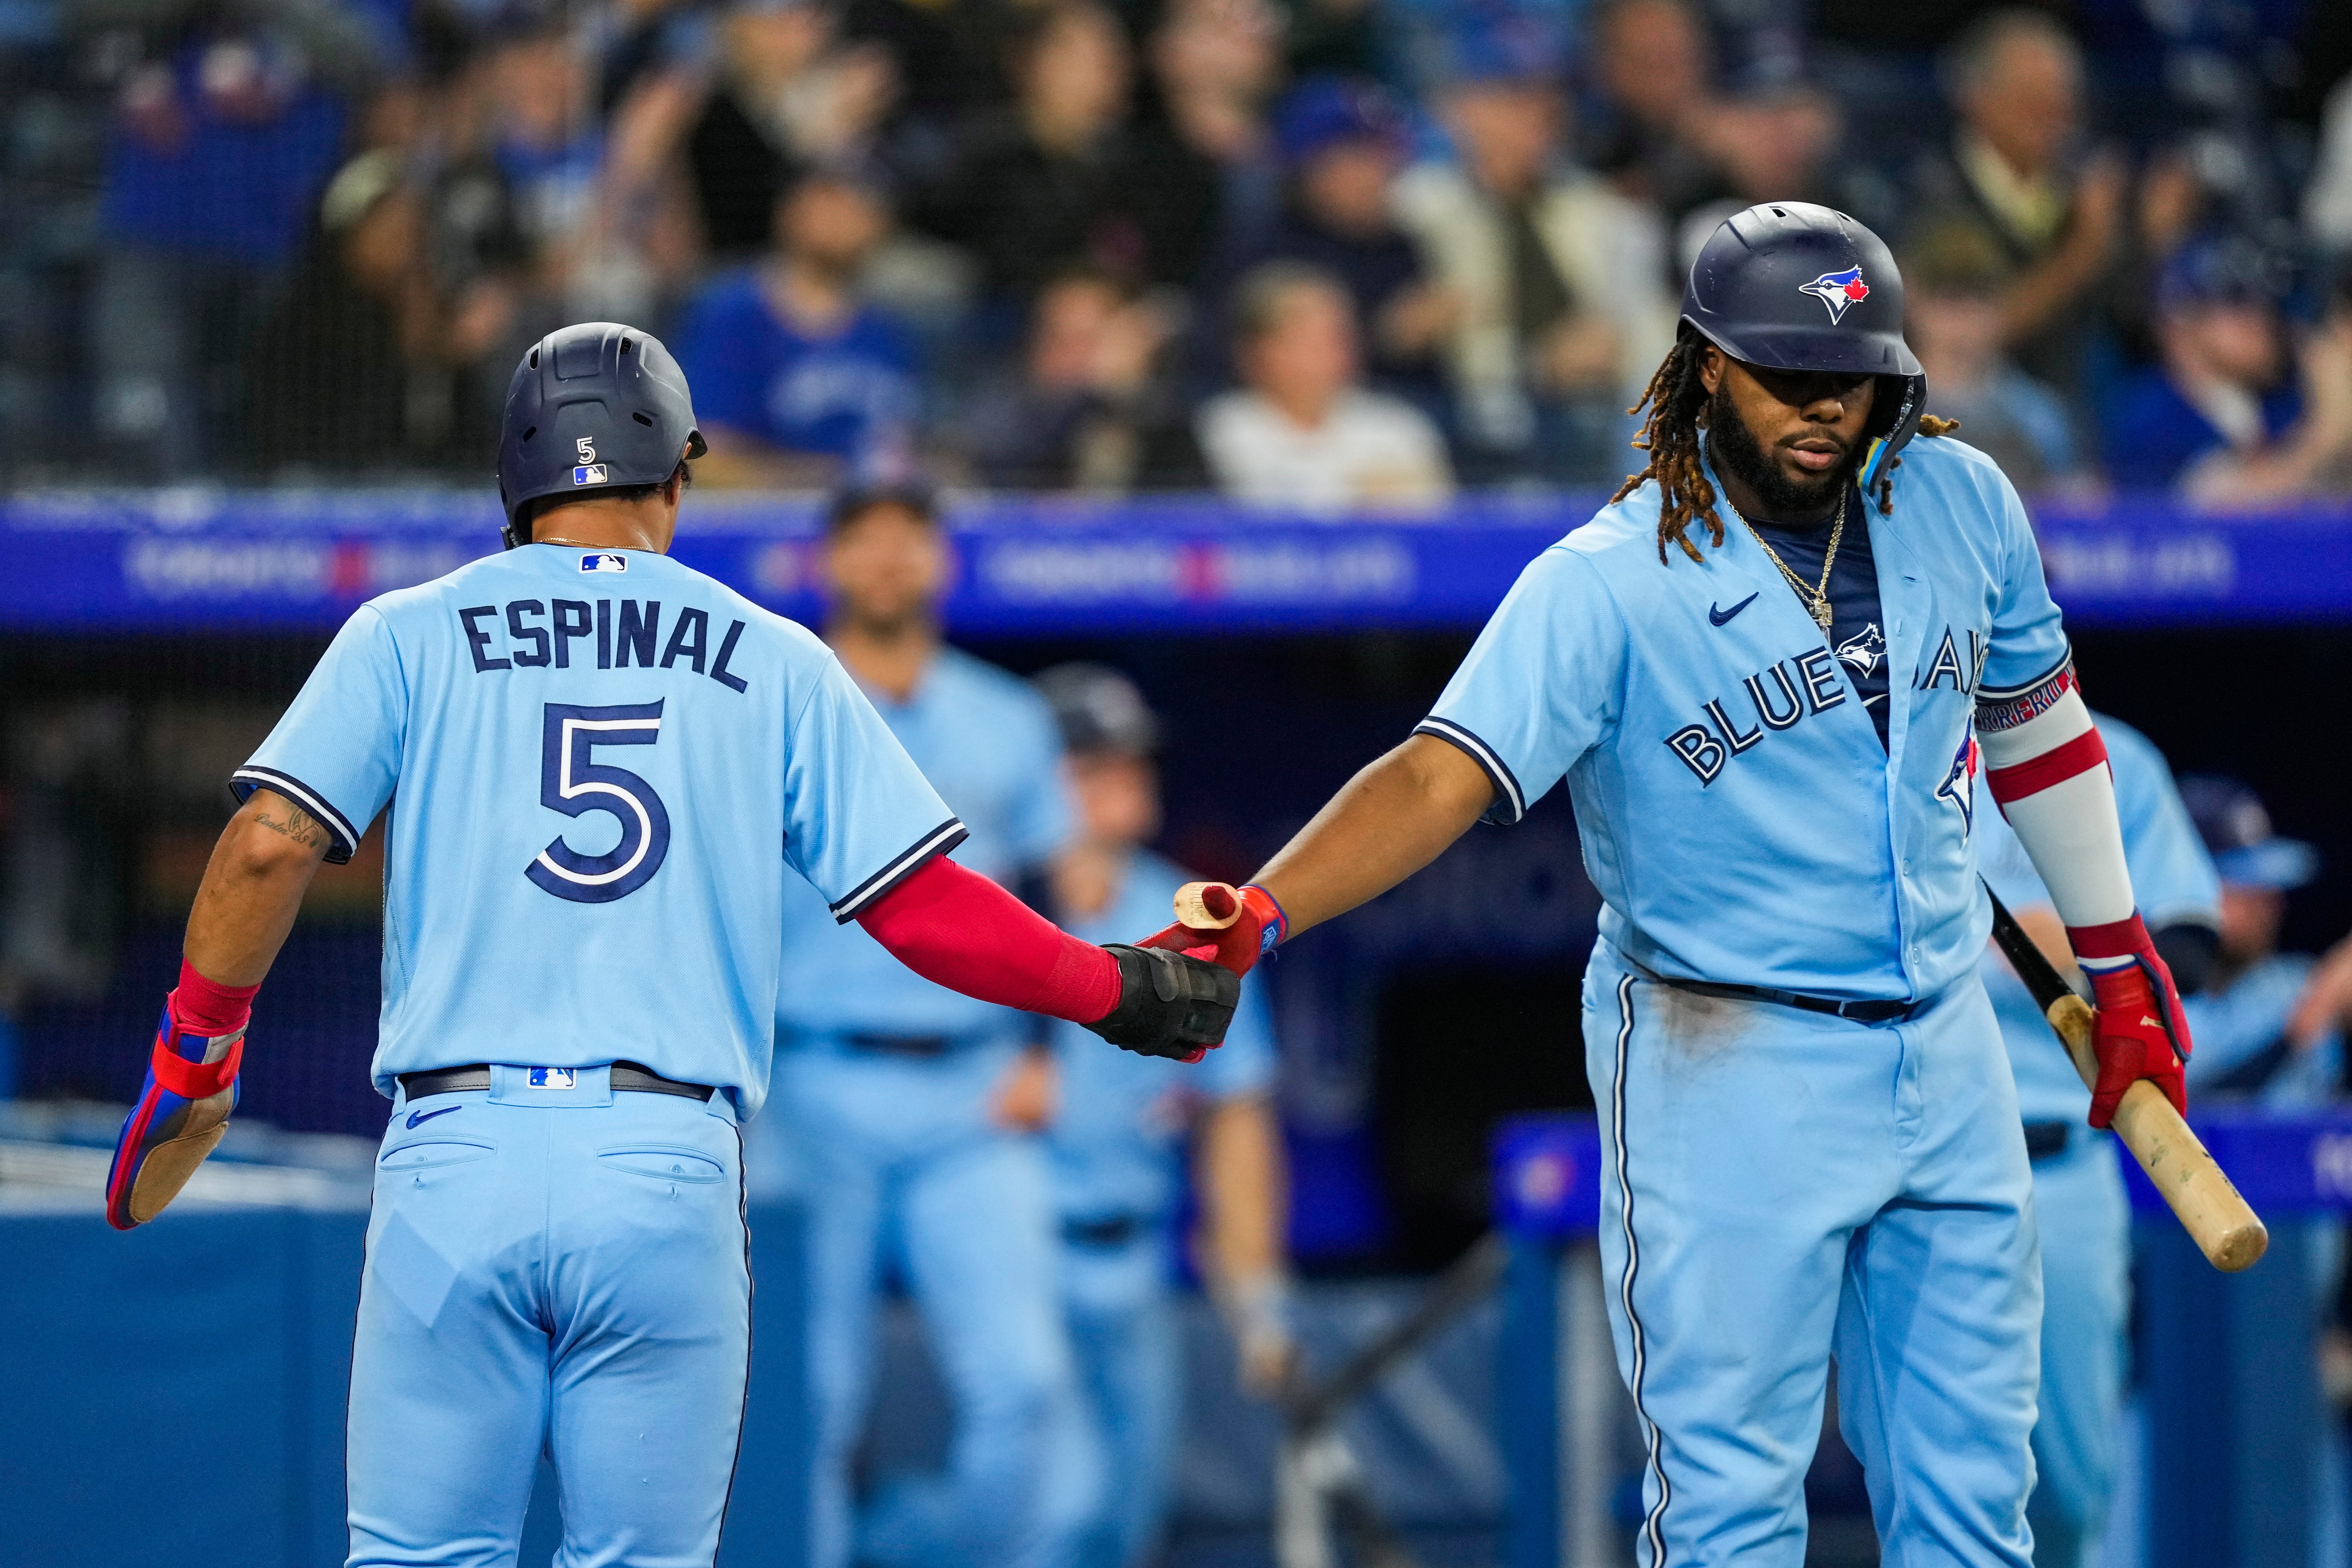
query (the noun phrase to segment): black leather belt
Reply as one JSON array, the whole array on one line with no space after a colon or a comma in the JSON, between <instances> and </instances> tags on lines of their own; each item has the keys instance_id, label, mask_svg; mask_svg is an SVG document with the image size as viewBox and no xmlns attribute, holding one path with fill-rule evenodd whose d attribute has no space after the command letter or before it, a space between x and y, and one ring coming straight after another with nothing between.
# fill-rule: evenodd
<instances>
[{"instance_id":1,"label":"black leather belt","mask_svg":"<svg viewBox=\"0 0 2352 1568\"><path fill-rule=\"evenodd\" d=\"M2023 1124L2024 1140L2030 1162L2039 1163L2063 1153L2069 1146L2073 1134L2073 1122L2060 1121L2028 1121Z\"/></svg>"},{"instance_id":2,"label":"black leather belt","mask_svg":"<svg viewBox=\"0 0 2352 1568\"><path fill-rule=\"evenodd\" d=\"M486 1063L398 1075L398 1080L410 1100L439 1094L485 1089L491 1088L491 1069ZM711 1087L668 1079L636 1063L622 1061L609 1065L609 1085L615 1091L667 1094L708 1102L715 1091Z\"/></svg>"},{"instance_id":3,"label":"black leather belt","mask_svg":"<svg viewBox=\"0 0 2352 1568\"><path fill-rule=\"evenodd\" d=\"M1662 984L1700 994L1773 1004L1869 1025L1906 1020L1923 1009L1926 1004L1916 999L1842 1001L1837 999L1763 987L1706 982L1652 974L1648 977Z\"/></svg>"},{"instance_id":4,"label":"black leather belt","mask_svg":"<svg viewBox=\"0 0 2352 1568\"><path fill-rule=\"evenodd\" d=\"M932 1059L946 1057L954 1045L954 1037L947 1035L908 1036L873 1033L854 1033L843 1037L851 1049L863 1053L904 1057L921 1059Z\"/></svg>"},{"instance_id":5,"label":"black leather belt","mask_svg":"<svg viewBox=\"0 0 2352 1568\"><path fill-rule=\"evenodd\" d=\"M1151 1228L1150 1221L1139 1215L1123 1215L1094 1219L1064 1219L1061 1229L1064 1239L1073 1245L1106 1248L1127 1245Z\"/></svg>"}]
</instances>

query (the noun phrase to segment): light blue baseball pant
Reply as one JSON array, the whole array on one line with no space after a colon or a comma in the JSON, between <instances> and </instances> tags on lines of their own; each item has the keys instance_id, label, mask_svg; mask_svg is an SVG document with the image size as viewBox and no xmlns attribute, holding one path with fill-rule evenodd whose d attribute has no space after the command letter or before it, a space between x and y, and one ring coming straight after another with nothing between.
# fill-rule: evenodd
<instances>
[{"instance_id":1,"label":"light blue baseball pant","mask_svg":"<svg viewBox=\"0 0 2352 1568\"><path fill-rule=\"evenodd\" d=\"M1077 1398L1058 1291L1054 1211L1047 1158L1037 1139L1002 1131L989 1119L993 1094L1015 1051L1010 1037L933 1058L895 1058L825 1038L798 1040L780 1051L762 1142L787 1142L806 1216L809 1384L814 1428L810 1526L812 1568L845 1568L852 1560L893 1568L947 1563L1046 1568L1066 1562L1082 1504L1060 1482L1075 1471L1056 1458L1079 1438ZM955 1410L956 1426L944 1474L889 1480L857 1518L851 1508L848 1468L869 1408L878 1288L886 1260L895 1258L926 1324L927 1337Z\"/></svg>"},{"instance_id":2,"label":"light blue baseball pant","mask_svg":"<svg viewBox=\"0 0 2352 1568\"><path fill-rule=\"evenodd\" d=\"M1816 1446L1832 1356L1839 1368L1841 1430L1866 1469L1885 1568L2027 1568L2041 1290L2028 1165L2007 1058L1980 984L1970 975L1906 1022L1867 1026L1769 1004L1700 996L1637 975L1603 942L1587 970L1583 1017L1589 1073L1601 1110L1603 1153L1601 1248L1617 1357L1648 1446L1637 1559L1643 1568L1801 1568L1806 1550L1803 1479Z\"/></svg>"},{"instance_id":3,"label":"light blue baseball pant","mask_svg":"<svg viewBox=\"0 0 2352 1568\"><path fill-rule=\"evenodd\" d=\"M730 1101L609 1089L604 1068L580 1068L569 1091L530 1092L521 1068L499 1068L491 1089L395 1101L375 1178L348 1406L350 1568L511 1568L542 1447L560 1477L564 1533L559 1568L707 1568L713 1563L736 1456L746 1384L751 1315L739 1139Z\"/></svg>"},{"instance_id":4,"label":"light blue baseball pant","mask_svg":"<svg viewBox=\"0 0 2352 1568\"><path fill-rule=\"evenodd\" d=\"M1072 1483L1074 1495L1093 1497L1075 1556L1079 1568L1135 1568L1148 1561L1160 1536L1171 1488L1181 1409L1180 1329L1166 1279L1168 1238L1155 1225L1125 1242L1105 1247L1066 1241L1063 1251L1064 1294L1097 1476Z\"/></svg>"},{"instance_id":5,"label":"light blue baseball pant","mask_svg":"<svg viewBox=\"0 0 2352 1568\"><path fill-rule=\"evenodd\" d=\"M2030 1504L2036 1568L2074 1568L2086 1546L2103 1536L2113 1482L2126 1364L2130 1291L2130 1205L2111 1137L2076 1125L2066 1150L2032 1165L2043 1291L2039 1416L2031 1438L2039 1479Z\"/></svg>"}]
</instances>

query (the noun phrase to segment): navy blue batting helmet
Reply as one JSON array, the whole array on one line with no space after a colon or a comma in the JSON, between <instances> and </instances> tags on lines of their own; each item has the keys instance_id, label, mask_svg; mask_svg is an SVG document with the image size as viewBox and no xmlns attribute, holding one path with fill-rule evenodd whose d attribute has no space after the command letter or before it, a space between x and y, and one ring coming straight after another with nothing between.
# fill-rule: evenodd
<instances>
[{"instance_id":1,"label":"navy blue batting helmet","mask_svg":"<svg viewBox=\"0 0 2352 1568\"><path fill-rule=\"evenodd\" d=\"M1712 235L1690 268L1680 319L1727 354L1750 364L1788 371L1874 374L1900 379L1895 396L1881 396L1858 477L1866 491L1885 474L1888 462L1916 431L1927 386L1921 366L1903 338L1903 285L1888 247L1866 226L1841 212L1806 202L1772 202L1753 206L1727 218Z\"/></svg>"},{"instance_id":2,"label":"navy blue batting helmet","mask_svg":"<svg viewBox=\"0 0 2352 1568\"><path fill-rule=\"evenodd\" d=\"M696 423L685 374L666 347L649 333L619 323L590 322L567 326L547 336L527 353L511 378L504 406L499 459L499 491L509 521L502 532L509 549L528 542L529 530L516 520L524 503L550 495L593 494L596 488L659 484L669 479L682 458L700 458L708 448Z\"/></svg>"}]
</instances>

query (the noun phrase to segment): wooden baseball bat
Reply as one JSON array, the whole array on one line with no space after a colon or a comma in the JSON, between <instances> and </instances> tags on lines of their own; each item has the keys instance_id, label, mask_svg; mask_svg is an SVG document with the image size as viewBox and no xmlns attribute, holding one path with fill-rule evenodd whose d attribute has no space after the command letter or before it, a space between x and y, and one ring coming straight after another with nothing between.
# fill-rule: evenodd
<instances>
[{"instance_id":1,"label":"wooden baseball bat","mask_svg":"<svg viewBox=\"0 0 2352 1568\"><path fill-rule=\"evenodd\" d=\"M2144 1079L2129 1086L2110 1124L2210 1263L2224 1273L2249 1268L2263 1257L2269 1241L2266 1227L2157 1085ZM2095 1084L2099 1069L2094 1046L2095 1011L2071 986L1988 886L1993 916L1993 938L2059 1037L2087 1088Z\"/></svg>"},{"instance_id":2,"label":"wooden baseball bat","mask_svg":"<svg viewBox=\"0 0 2352 1568\"><path fill-rule=\"evenodd\" d=\"M1174 914L1178 922L1192 930L1207 932L1230 929L1238 920L1242 910L1238 892L1232 885L1220 882L1196 881L1183 885L1174 897Z\"/></svg>"}]
</instances>

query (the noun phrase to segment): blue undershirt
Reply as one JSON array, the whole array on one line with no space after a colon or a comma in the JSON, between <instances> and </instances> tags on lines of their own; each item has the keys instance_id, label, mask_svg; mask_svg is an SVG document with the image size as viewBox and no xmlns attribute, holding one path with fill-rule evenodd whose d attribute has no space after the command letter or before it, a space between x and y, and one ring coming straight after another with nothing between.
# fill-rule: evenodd
<instances>
[{"instance_id":1,"label":"blue undershirt","mask_svg":"<svg viewBox=\"0 0 2352 1568\"><path fill-rule=\"evenodd\" d=\"M1867 521L1867 503L1858 491L1849 489L1845 521L1827 589L1833 616L1826 638L1864 701L1884 749L1887 744L1889 680L1878 588ZM1832 519L1805 524L1785 524L1750 519L1758 533L1788 568L1810 586L1820 584L1834 514Z\"/></svg>"}]
</instances>

